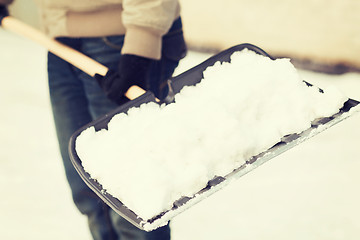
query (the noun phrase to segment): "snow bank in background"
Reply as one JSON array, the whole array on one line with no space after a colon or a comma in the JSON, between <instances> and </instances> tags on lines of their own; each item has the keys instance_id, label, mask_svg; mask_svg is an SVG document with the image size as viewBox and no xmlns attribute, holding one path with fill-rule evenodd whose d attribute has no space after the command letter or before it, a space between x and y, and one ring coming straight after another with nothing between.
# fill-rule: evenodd
<instances>
[{"instance_id":1,"label":"snow bank in background","mask_svg":"<svg viewBox=\"0 0 360 240\"><path fill-rule=\"evenodd\" d=\"M204 79L195 87L185 87L175 98L176 103L160 106L154 103L149 103L129 110L128 114L117 114L108 125L108 131L104 130L97 132L92 128L85 130L77 139L76 150L86 171L94 178L98 180L106 191L116 197L143 219L149 219L163 211L172 207L173 202L183 196L191 196L202 188L215 176L223 176L242 164L246 159L268 149L276 143L285 135L305 130L311 126L311 121L316 118L329 116L337 112L348 99L334 88L324 89L324 93L320 93L317 88L311 88L306 86L288 59L272 60L247 50L232 54L231 63L218 63L204 71Z\"/></svg>"}]
</instances>

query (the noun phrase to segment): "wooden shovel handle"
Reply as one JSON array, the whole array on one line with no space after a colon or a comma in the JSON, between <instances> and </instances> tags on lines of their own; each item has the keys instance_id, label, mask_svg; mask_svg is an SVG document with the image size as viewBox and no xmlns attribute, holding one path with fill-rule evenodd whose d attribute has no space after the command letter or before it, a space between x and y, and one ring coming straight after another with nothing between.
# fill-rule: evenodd
<instances>
[{"instance_id":1,"label":"wooden shovel handle","mask_svg":"<svg viewBox=\"0 0 360 240\"><path fill-rule=\"evenodd\" d=\"M108 71L107 67L103 65L89 57L55 40L50 38L42 32L28 25L13 17L9 16L4 18L1 23L3 28L36 42L41 45L54 54L93 77L98 74L105 76ZM145 90L135 85L134 85L126 92L125 96L132 100L145 93Z\"/></svg>"}]
</instances>

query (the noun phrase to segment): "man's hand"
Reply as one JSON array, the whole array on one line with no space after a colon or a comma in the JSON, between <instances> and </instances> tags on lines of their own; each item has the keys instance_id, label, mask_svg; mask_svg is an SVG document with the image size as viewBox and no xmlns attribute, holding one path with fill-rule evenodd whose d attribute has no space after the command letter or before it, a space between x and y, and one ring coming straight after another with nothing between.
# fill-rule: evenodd
<instances>
[{"instance_id":1,"label":"man's hand","mask_svg":"<svg viewBox=\"0 0 360 240\"><path fill-rule=\"evenodd\" d=\"M97 74L95 77L98 82L100 86L104 91L108 98L116 103L120 103L124 95L127 91L132 85L136 85L146 90L146 83L148 75L148 71L152 61L156 61L151 59L134 55L124 54L120 58L117 71L110 71L103 77Z\"/></svg>"}]
</instances>

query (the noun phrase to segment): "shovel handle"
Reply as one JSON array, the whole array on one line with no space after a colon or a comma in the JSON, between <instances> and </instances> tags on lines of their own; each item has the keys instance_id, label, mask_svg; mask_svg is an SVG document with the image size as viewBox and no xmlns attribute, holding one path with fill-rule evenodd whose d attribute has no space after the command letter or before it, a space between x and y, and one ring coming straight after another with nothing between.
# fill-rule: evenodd
<instances>
[{"instance_id":1,"label":"shovel handle","mask_svg":"<svg viewBox=\"0 0 360 240\"><path fill-rule=\"evenodd\" d=\"M42 32L34 28L11 16L7 16L0 22L3 28L36 42L47 49L49 51L81 70L89 75L93 77L98 74L105 76L109 69L105 66L96 61L89 57L55 40L50 38ZM131 100L136 98L141 95L145 93L145 90L133 84L125 94L125 96Z\"/></svg>"}]
</instances>

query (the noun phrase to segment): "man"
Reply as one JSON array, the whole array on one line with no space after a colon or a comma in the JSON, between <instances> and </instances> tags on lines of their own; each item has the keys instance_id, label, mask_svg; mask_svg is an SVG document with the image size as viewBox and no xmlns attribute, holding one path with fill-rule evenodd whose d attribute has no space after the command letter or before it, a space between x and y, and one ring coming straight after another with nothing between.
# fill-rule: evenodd
<instances>
[{"instance_id":1,"label":"man","mask_svg":"<svg viewBox=\"0 0 360 240\"><path fill-rule=\"evenodd\" d=\"M68 181L72 191L73 200L80 212L87 216L91 233L94 239L119 239L123 240L132 239L170 239L170 230L168 225L149 233L139 230L118 215L102 202L83 182L71 164L68 153L68 142L71 135L82 126L128 101L123 95L131 85L135 84L154 92L158 98L164 98L167 91L165 81L170 78L180 59L185 56L186 48L182 32L179 4L177 0L35 0L39 7L43 29L45 33L63 43L87 55L111 69L105 77L93 78L52 54L48 53L48 73L50 97L61 152ZM0 20L8 14L6 7L13 0L0 0Z\"/></svg>"}]
</instances>

